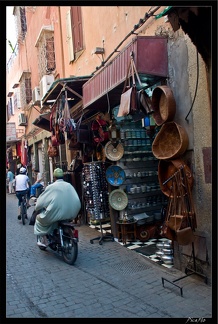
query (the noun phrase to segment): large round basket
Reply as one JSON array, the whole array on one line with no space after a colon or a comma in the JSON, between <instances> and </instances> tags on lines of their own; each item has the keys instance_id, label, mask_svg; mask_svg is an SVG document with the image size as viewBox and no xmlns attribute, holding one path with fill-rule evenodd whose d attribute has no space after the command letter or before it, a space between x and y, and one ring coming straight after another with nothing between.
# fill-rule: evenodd
<instances>
[{"instance_id":1,"label":"large round basket","mask_svg":"<svg viewBox=\"0 0 218 324\"><path fill-rule=\"evenodd\" d=\"M183 127L176 123L172 121L173 122L168 122L162 125L160 130L156 136L152 144L152 151L154 156L158 159L175 159L181 156L186 150L188 146L189 142L188 135L186 131Z\"/></svg>"},{"instance_id":2,"label":"large round basket","mask_svg":"<svg viewBox=\"0 0 218 324\"><path fill-rule=\"evenodd\" d=\"M172 191L172 179L174 174L181 168L183 168L184 173L186 176L190 189L192 189L193 185L193 176L190 169L184 162L182 159L177 159L173 160L160 160L158 164L158 178L160 186L161 191L168 197L173 196Z\"/></svg>"},{"instance_id":3,"label":"large round basket","mask_svg":"<svg viewBox=\"0 0 218 324\"><path fill-rule=\"evenodd\" d=\"M152 109L154 110L153 117L157 125L159 126L168 121L172 121L174 118L176 111L176 103L171 88L165 85L161 86L157 86L153 91L152 96Z\"/></svg>"}]
</instances>

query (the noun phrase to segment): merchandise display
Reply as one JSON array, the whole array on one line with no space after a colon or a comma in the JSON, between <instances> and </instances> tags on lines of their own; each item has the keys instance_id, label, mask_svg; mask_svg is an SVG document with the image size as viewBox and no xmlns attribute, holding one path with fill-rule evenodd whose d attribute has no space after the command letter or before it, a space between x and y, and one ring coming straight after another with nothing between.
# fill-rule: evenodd
<instances>
[{"instance_id":1,"label":"merchandise display","mask_svg":"<svg viewBox=\"0 0 218 324\"><path fill-rule=\"evenodd\" d=\"M92 220L105 219L110 217L109 211L108 192L108 183L106 180L106 163L97 161L97 162L84 163L84 166L82 171L83 183L84 196L85 206L88 216Z\"/></svg>"},{"instance_id":2,"label":"merchandise display","mask_svg":"<svg viewBox=\"0 0 218 324\"><path fill-rule=\"evenodd\" d=\"M106 178L109 184L113 186L118 186L122 185L126 178L125 171L120 167L116 165L112 165L108 167L106 171Z\"/></svg>"},{"instance_id":3,"label":"merchandise display","mask_svg":"<svg viewBox=\"0 0 218 324\"><path fill-rule=\"evenodd\" d=\"M113 209L118 210L118 211L123 210L127 207L128 203L128 198L126 194L123 190L119 189L116 189L112 191L109 196L109 201L110 205Z\"/></svg>"},{"instance_id":4,"label":"merchandise display","mask_svg":"<svg viewBox=\"0 0 218 324\"><path fill-rule=\"evenodd\" d=\"M121 159L124 153L124 149L122 144L121 143L117 143L115 144L110 141L109 140L105 146L105 154L107 158L111 161L117 161Z\"/></svg>"}]
</instances>

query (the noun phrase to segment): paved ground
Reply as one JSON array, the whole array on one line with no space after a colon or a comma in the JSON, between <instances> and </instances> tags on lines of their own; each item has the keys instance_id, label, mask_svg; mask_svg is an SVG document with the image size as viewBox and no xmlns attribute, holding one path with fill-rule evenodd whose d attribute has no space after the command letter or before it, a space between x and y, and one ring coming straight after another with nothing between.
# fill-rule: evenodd
<instances>
[{"instance_id":1,"label":"paved ground","mask_svg":"<svg viewBox=\"0 0 218 324\"><path fill-rule=\"evenodd\" d=\"M56 253L49 249L45 252L40 250L36 244L36 239L33 233L33 227L27 224L23 226L21 222L17 220L17 200L15 195L7 195L6 202L6 311L6 322L8 318L95 318L95 320L105 318L137 318L146 319L145 323L149 323L156 319L171 319L173 324L179 321L174 319L182 319L180 323L196 322L217 323L216 315L212 310L212 287L205 284L203 280L192 276L187 277L176 283L183 288L183 298L179 288L165 281L165 288L162 284L162 277L167 278L171 281L185 275L175 269L167 269L153 262L139 254L122 246L118 242L106 241L100 246L96 240L92 245L89 240L99 235L97 231L86 225L78 227L80 240L78 258L74 266L67 265ZM33 210L32 206L28 211L29 217Z\"/></svg>"}]
</instances>

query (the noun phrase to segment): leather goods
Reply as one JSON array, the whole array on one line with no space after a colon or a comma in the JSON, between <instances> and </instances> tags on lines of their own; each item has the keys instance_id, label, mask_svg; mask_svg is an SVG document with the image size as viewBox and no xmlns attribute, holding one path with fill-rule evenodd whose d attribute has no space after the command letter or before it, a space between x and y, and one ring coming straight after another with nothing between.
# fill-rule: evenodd
<instances>
[{"instance_id":1,"label":"leather goods","mask_svg":"<svg viewBox=\"0 0 218 324\"><path fill-rule=\"evenodd\" d=\"M175 240L175 233L169 226L169 222L171 213L173 206L173 200L170 196L169 198L165 214L165 219L161 228L160 232L160 236L167 238L170 240Z\"/></svg>"},{"instance_id":2,"label":"leather goods","mask_svg":"<svg viewBox=\"0 0 218 324\"><path fill-rule=\"evenodd\" d=\"M108 129L109 125L107 121L100 117L102 116L98 115L95 120L94 119L91 125L91 128L93 136L93 139L95 143L103 142L108 140L109 138L109 133Z\"/></svg>"},{"instance_id":3,"label":"leather goods","mask_svg":"<svg viewBox=\"0 0 218 324\"><path fill-rule=\"evenodd\" d=\"M176 172L180 169L182 169L184 173L184 176L188 183L190 187L191 190L193 186L193 177L192 173L190 169L181 158L180 159L168 160L159 160L158 165L158 178L160 186L161 191L168 197L171 191L172 194L171 190L172 182L172 178Z\"/></svg>"},{"instance_id":4,"label":"leather goods","mask_svg":"<svg viewBox=\"0 0 218 324\"><path fill-rule=\"evenodd\" d=\"M131 86L128 90L123 93L122 92L121 98L119 110L117 116L118 117L126 116L129 115L130 111L131 100L132 92L133 88Z\"/></svg>"},{"instance_id":5,"label":"leather goods","mask_svg":"<svg viewBox=\"0 0 218 324\"><path fill-rule=\"evenodd\" d=\"M194 242L194 235L191 227L185 227L187 228L177 230L175 233L176 233L176 237L175 239L179 245L187 245L193 242Z\"/></svg>"},{"instance_id":6,"label":"leather goods","mask_svg":"<svg viewBox=\"0 0 218 324\"><path fill-rule=\"evenodd\" d=\"M54 135L51 135L51 142L52 146L58 146L59 144L58 140L56 136L57 135L52 134Z\"/></svg>"},{"instance_id":7,"label":"leather goods","mask_svg":"<svg viewBox=\"0 0 218 324\"><path fill-rule=\"evenodd\" d=\"M175 231L187 227L187 217L183 215L171 215L169 219L168 225L171 229Z\"/></svg>"},{"instance_id":8,"label":"leather goods","mask_svg":"<svg viewBox=\"0 0 218 324\"><path fill-rule=\"evenodd\" d=\"M58 124L56 122L56 126L55 135L59 144L65 144L65 138L64 131L60 130L60 128Z\"/></svg>"},{"instance_id":9,"label":"leather goods","mask_svg":"<svg viewBox=\"0 0 218 324\"><path fill-rule=\"evenodd\" d=\"M72 133L71 138L68 145L68 149L71 150L79 150L81 149L81 145L80 141L79 143L76 135L76 131L72 131L74 132Z\"/></svg>"},{"instance_id":10,"label":"leather goods","mask_svg":"<svg viewBox=\"0 0 218 324\"><path fill-rule=\"evenodd\" d=\"M83 116L84 115L82 115L77 122L76 125L75 129L72 130L70 139L69 148L70 149L75 149L80 147L80 144L87 144L91 143L92 135L89 125L83 125L81 124Z\"/></svg>"},{"instance_id":11,"label":"leather goods","mask_svg":"<svg viewBox=\"0 0 218 324\"><path fill-rule=\"evenodd\" d=\"M89 124L82 124L82 121L83 115L82 115L76 124L76 131L75 129L76 134L77 142L85 144L89 144L91 142L92 136L91 129Z\"/></svg>"},{"instance_id":12,"label":"leather goods","mask_svg":"<svg viewBox=\"0 0 218 324\"><path fill-rule=\"evenodd\" d=\"M146 115L144 116L154 113L151 100L147 93L143 89L137 92L138 96L138 102L140 110Z\"/></svg>"},{"instance_id":13,"label":"leather goods","mask_svg":"<svg viewBox=\"0 0 218 324\"><path fill-rule=\"evenodd\" d=\"M133 57L133 53L132 51L130 55L131 57L130 62L128 67L125 81L123 91L121 95L120 107L118 112L117 117L121 117L129 115L133 115L139 112L138 98L136 85L135 78L135 74L136 74L139 85L142 85L135 65ZM132 78L132 84L130 84L130 78ZM130 72L131 69L131 74Z\"/></svg>"},{"instance_id":14,"label":"leather goods","mask_svg":"<svg viewBox=\"0 0 218 324\"><path fill-rule=\"evenodd\" d=\"M59 150L58 146L54 146L50 145L48 147L47 153L49 158L50 157L55 157L59 156Z\"/></svg>"},{"instance_id":15,"label":"leather goods","mask_svg":"<svg viewBox=\"0 0 218 324\"><path fill-rule=\"evenodd\" d=\"M164 222L161 229L160 234L161 236L169 239L170 240L175 240L175 232L168 226L168 222L166 221L164 221Z\"/></svg>"}]
</instances>

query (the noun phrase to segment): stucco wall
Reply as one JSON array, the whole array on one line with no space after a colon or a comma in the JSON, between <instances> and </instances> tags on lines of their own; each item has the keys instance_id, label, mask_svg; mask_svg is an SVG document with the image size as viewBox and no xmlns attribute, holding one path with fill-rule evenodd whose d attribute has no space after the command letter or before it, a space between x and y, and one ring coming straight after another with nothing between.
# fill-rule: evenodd
<instances>
[{"instance_id":1,"label":"stucco wall","mask_svg":"<svg viewBox=\"0 0 218 324\"><path fill-rule=\"evenodd\" d=\"M188 149L182 157L186 163L190 165L194 180L194 185L192 191L197 221L197 228L195 235L202 237L206 237L206 246L210 265L212 263L211 248L212 231L211 227L212 217L212 187L211 183L206 183L205 178L203 155L202 150L206 147L211 147L212 141L211 117L205 65L200 55L198 53L198 62L196 48L193 44L188 36L181 30L175 32L172 38L169 38L168 45L169 67L169 74L168 85L172 88L176 103L176 114L174 120L179 124L184 127L188 133L189 139L189 144ZM180 259L177 253L176 266L181 268L187 264L182 264L188 260ZM203 264L202 266L205 272L210 278L210 271L208 274L208 264ZM190 114L188 114L191 108Z\"/></svg>"}]
</instances>

